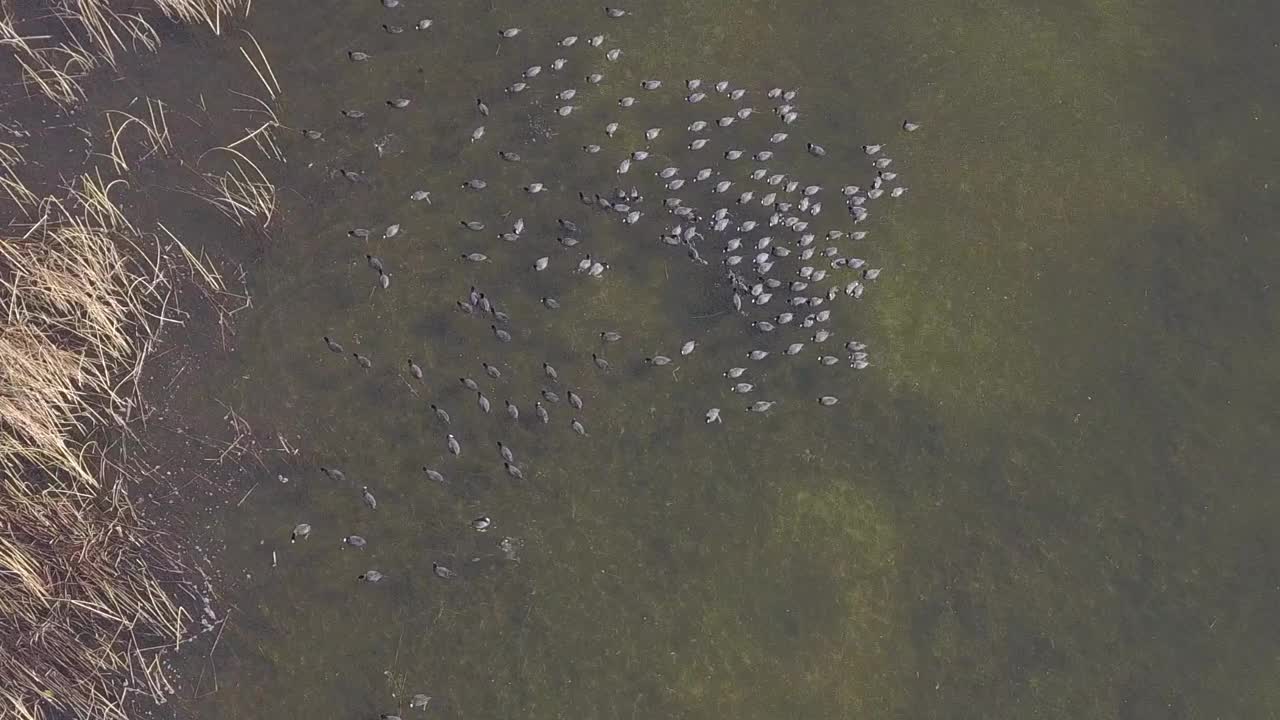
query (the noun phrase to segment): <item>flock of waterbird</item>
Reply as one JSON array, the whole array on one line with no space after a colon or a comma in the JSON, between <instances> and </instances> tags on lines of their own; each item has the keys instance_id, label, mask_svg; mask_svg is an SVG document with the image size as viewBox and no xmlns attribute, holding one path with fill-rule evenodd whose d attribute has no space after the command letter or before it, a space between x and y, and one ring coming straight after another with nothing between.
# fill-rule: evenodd
<instances>
[{"instance_id":1,"label":"flock of waterbird","mask_svg":"<svg viewBox=\"0 0 1280 720\"><path fill-rule=\"evenodd\" d=\"M706 278L724 295L725 313L741 318L742 364L723 370L730 393L750 397L764 385L770 363L816 355L816 372L842 364L856 371L870 367L867 345L856 339L838 340L830 327L837 301L858 301L882 272L864 258L873 206L907 194L885 144L865 144L849 164L863 174L834 191L806 181L786 167L838 162L816 138L796 137L804 126L798 91L779 88L750 90L725 80L642 79L616 100L618 119L598 129L600 140L581 145L581 152L596 161L609 156L618 186L601 191L577 191L577 200L593 209L592 221L616 222L643 241L681 251L688 261L707 269ZM556 42L548 63L528 66L489 103L482 97L475 101L476 124L463 141L473 153L490 141L486 128L521 103L553 124L605 99L609 73L621 60L624 50L612 45L610 33L566 36ZM469 249L456 256L462 264L513 260L511 270L557 275L564 282L606 282L613 268L580 222L560 214L556 240L531 237L524 217L565 208L561 201L575 191L532 180L521 185L530 207L504 212L494 248ZM558 368L543 362L540 388L530 407L507 399L497 412L481 384L466 376L459 380L485 415L550 426L551 408L564 403L572 409L566 424L577 435L588 436L582 396L562 388ZM510 317L494 294L473 286L454 310L476 318L500 347L513 341ZM673 127L650 127L639 133L623 126L632 107L665 101L704 116ZM463 447L450 412L436 404L429 404L449 456L461 456ZM589 357L598 372L611 370L606 353L626 344L622 331L596 327L600 345ZM460 218L460 232L472 247L496 227L482 219ZM522 480L525 472L510 447L498 441L496 461L511 478ZM367 252L364 260L376 277L376 288L391 290L391 274L384 259ZM346 349L337 338L325 336L327 349L371 370L375 359ZM449 205L427 188L405 188L407 199L442 209ZM671 354L683 358L700 350L695 339L674 339ZM508 164L524 163L520 148L488 148ZM490 192L490 180L473 176L457 192ZM768 413L778 400L756 399L741 406L749 413ZM674 363L672 356L656 353L635 360L656 368ZM625 22L631 12L607 6L602 14L608 23ZM519 42L521 27L497 29L498 43ZM411 359L401 366L415 381L428 382L423 369ZM369 52L351 48L346 55L353 64L378 61ZM442 580L455 579L458 573L437 561L431 571ZM396 97L385 101L391 111L410 108L414 98ZM390 240L402 232L399 223L388 223L376 237ZM364 182L364 171L339 168L338 175L352 182ZM494 521L485 515L470 521L475 532L489 531ZM707 424L724 422L721 407L710 407L703 416ZM378 502L368 487L361 487L362 504L375 511ZM494 382L504 377L500 367L482 362L485 375ZM537 299L546 309L561 310L562 301L548 294ZM359 576L362 582L378 583L387 576L372 568ZM840 397L833 392L815 398L819 406L836 406ZM410 708L426 708L432 698L422 693L409 700ZM444 471L424 465L427 478L445 484ZM294 528L292 540L307 539L312 527L304 523ZM498 546L512 559L517 540L507 537ZM367 544L361 536L346 536L341 542L357 549ZM625 137L643 138L643 147L617 147ZM374 239L375 230L355 227L350 236ZM341 469L321 468L330 479L347 481ZM428 32L436 23L424 17L411 27ZM824 214L824 202L835 199L842 211ZM365 118L365 110L343 109L346 118ZM906 120L900 128L910 134L921 126ZM384 31L399 35L404 27L386 23ZM386 9L398 9L401 0L381 0ZM320 139L319 131L304 131L309 138ZM836 217L825 230L818 223Z\"/></svg>"}]
</instances>

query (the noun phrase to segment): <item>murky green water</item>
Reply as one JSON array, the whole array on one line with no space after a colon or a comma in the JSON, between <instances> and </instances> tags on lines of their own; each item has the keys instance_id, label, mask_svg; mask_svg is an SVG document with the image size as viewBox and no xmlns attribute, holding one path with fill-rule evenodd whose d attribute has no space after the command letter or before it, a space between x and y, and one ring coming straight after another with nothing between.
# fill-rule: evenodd
<instances>
[{"instance_id":1,"label":"murky green water","mask_svg":"<svg viewBox=\"0 0 1280 720\"><path fill-rule=\"evenodd\" d=\"M1186 2L646 2L612 22L593 3L406 3L392 12L374 2L260 5L252 23L285 88L282 121L325 131L324 141L289 146L288 219L250 278L256 309L241 316L238 363L208 382L250 422L302 437L299 461L226 514L224 568L244 581L217 652L218 690L192 704L199 717L365 717L403 710L413 692L433 694L431 714L451 718L1100 717L1269 717L1280 714L1277 534L1277 306L1270 285L1278 260L1276 6L1243 2L1226 11ZM633 148L642 128L715 118L677 101L645 104L639 80L697 77L751 87L800 87L801 131L832 150L827 163L796 153L790 165L827 187L827 216L843 212L834 194L863 142L888 141L911 194L876 211L863 255L887 271L861 303L838 303L832 329L870 343L874 365L863 372L773 361L760 396L783 401L769 416L748 416L719 374L756 343L727 307L721 275L577 203L577 190L602 191L617 181L610 162L577 150L585 141ZM551 46L562 35L599 33L625 51L595 99L564 121L500 93L528 64L601 55ZM568 431L569 409L555 405L551 427L505 421L503 399L530 411L547 360L585 400L586 439ZM554 245L556 216L584 222L584 249L607 256L614 267L598 282L566 272L579 255ZM516 343L497 344L484 321L452 310L472 284L489 291L512 316ZM702 345L673 372L640 362L691 337ZM493 238L506 211L529 220L528 238L510 247ZM463 456L449 457L431 402L450 409ZM600 374L589 361L607 327L627 335L604 350L614 370ZM482 143L468 144L478 94L494 107ZM515 449L527 479L508 479L493 446L499 440ZM374 359L369 371L324 349L323 334ZM357 242L348 229L402 223L400 237ZM485 418L457 377L479 379L496 412ZM388 35L378 25L434 18L430 31ZM392 289L377 290L364 253L384 258ZM606 141L599 129L611 118L626 120L622 140ZM289 529L304 520L315 527L311 540L289 545ZM367 185L332 178L338 167L368 171ZM489 252L494 264L464 265L458 253ZM496 53L498 27L526 29ZM517 188L536 179L553 190L533 199ZM492 183L483 194L457 190L471 176ZM370 567L388 574L378 586L355 582ZM725 425L703 424L709 406L725 408ZM360 484L378 494L376 512L360 504ZM638 107L619 111L612 97L641 94ZM450 582L432 576L432 561L459 571ZM407 377L406 357L425 368L426 383ZM326 479L319 465L343 468L348 484ZM467 523L488 514L496 527L481 535ZM366 550L340 547L347 534L369 538ZM407 200L418 187L433 190L434 205ZM520 151L524 163L500 163L497 148ZM425 479L423 464L446 473L445 487ZM547 274L527 270L538 255L553 257ZM484 378L481 361L504 368L502 381ZM382 105L396 95L415 99L403 112ZM898 128L905 117L925 125L908 139ZM490 223L482 234L458 228L471 217ZM830 391L841 404L819 409L812 398ZM348 49L370 51L371 63L348 63ZM514 561L497 547L504 536L519 544ZM340 107L367 110L360 123L339 116ZM558 312L536 304L547 293L564 303ZM585 65L565 69L581 92Z\"/></svg>"}]
</instances>

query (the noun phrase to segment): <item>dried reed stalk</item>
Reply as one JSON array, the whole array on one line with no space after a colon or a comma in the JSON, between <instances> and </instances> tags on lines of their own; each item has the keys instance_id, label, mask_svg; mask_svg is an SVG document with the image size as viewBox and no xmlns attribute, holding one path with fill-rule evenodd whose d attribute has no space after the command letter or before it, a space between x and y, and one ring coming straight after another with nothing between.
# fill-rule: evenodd
<instances>
[{"instance_id":1,"label":"dried reed stalk","mask_svg":"<svg viewBox=\"0 0 1280 720\"><path fill-rule=\"evenodd\" d=\"M38 198L32 191L28 189L16 171L17 167L25 163L22 153L16 146L8 143L0 143L0 186L10 198L18 212L29 218L32 210L38 203Z\"/></svg>"},{"instance_id":2,"label":"dried reed stalk","mask_svg":"<svg viewBox=\"0 0 1280 720\"><path fill-rule=\"evenodd\" d=\"M267 227L273 218L277 202L277 190L259 166L238 150L229 145L211 149L206 153L221 152L231 155L232 168L217 174L207 173L201 175L209 190L196 193L240 225L255 224Z\"/></svg>"}]
</instances>

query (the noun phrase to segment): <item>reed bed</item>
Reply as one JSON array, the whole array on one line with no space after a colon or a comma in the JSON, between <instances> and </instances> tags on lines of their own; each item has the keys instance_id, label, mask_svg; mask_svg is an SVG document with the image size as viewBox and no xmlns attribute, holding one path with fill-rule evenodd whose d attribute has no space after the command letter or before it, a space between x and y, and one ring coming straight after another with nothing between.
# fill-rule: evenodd
<instances>
[{"instance_id":1,"label":"reed bed","mask_svg":"<svg viewBox=\"0 0 1280 720\"><path fill-rule=\"evenodd\" d=\"M20 20L9 15L0 6L0 47L7 48L29 87L63 106L73 105L85 99L79 79L101 65L116 66L119 52L155 51L161 41L152 20L164 18L174 22L206 25L216 34L221 34L224 18L249 11L253 0L150 0L148 4L129 3L127 10L114 0L55 0L49 4L49 15L33 19L23 27L38 23L41 30L28 33L19 29Z\"/></svg>"},{"instance_id":2,"label":"reed bed","mask_svg":"<svg viewBox=\"0 0 1280 720\"><path fill-rule=\"evenodd\" d=\"M192 620L174 598L187 586L173 540L140 521L125 489L130 473L106 447L141 413L135 385L164 314L170 287L160 268L174 266L142 245L176 245L196 277L217 291L225 290L213 266L187 249L162 223L156 225L173 243L140 232L116 203L135 165L152 157L177 155L169 129L169 105L148 98L144 107L106 114L108 157L116 177L105 180L95 171L76 178L58 198L41 198L22 181L25 148L0 142L0 439L0 718L126 720L137 699L163 702L172 691L161 665L162 653L187 639ZM38 5L39 17L14 17L11 4L0 3L0 68L9 61L30 92L67 107L85 101L81 78L104 66L115 66L123 53L156 50L163 20L204 25L220 35L228 17L250 9L251 0L53 0ZM203 196L239 222L269 223L275 211L276 190L249 155L253 147L268 158L281 158L272 133L280 124L268 101L254 99L253 125L241 139L210 152ZM255 38L240 50L274 102L281 87Z\"/></svg>"},{"instance_id":3,"label":"reed bed","mask_svg":"<svg viewBox=\"0 0 1280 720\"><path fill-rule=\"evenodd\" d=\"M38 220L0 235L0 501L0 717L42 718L68 716L123 720L135 694L161 701L170 690L158 660L160 650L181 642L189 619L172 598L182 571L169 543L139 522L120 485L120 472L111 486L105 486L105 461L95 446L106 428L123 426L137 405L131 391L151 340L151 308L159 303L165 285L154 269L133 259L138 234L111 199L114 184L86 174L64 200L49 198L24 211Z\"/></svg>"}]
</instances>

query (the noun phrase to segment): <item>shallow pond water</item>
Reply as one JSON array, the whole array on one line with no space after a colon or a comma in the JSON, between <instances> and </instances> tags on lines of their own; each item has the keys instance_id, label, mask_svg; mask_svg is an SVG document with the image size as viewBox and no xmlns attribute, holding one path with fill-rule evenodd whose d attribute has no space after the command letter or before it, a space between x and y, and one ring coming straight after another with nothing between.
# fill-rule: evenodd
<instances>
[{"instance_id":1,"label":"shallow pond water","mask_svg":"<svg viewBox=\"0 0 1280 720\"><path fill-rule=\"evenodd\" d=\"M1274 6L1247 2L1225 12L1192 3L1078 2L643 2L616 20L591 3L402 3L390 11L376 2L262 3L251 22L283 85L281 121L323 131L322 140L291 139L281 176L288 213L250 279L255 309L241 317L236 362L205 382L248 420L301 438L299 458L221 518L224 570L242 578L217 653L218 690L190 704L196 717L409 715L409 697L427 692L439 717L962 717L1267 717L1280 711L1277 691L1276 379L1276 107ZM629 227L576 199L624 182L613 167L647 127L665 127L653 151L688 170L686 125L734 106L712 97L705 112L679 98L689 77L746 87L774 129L766 88L798 88L801 113L779 168L824 186L824 227L851 227L836 188L870 176L863 143L886 142L910 193L878 203L857 252L885 271L861 300L832 302L832 350L853 336L870 345L870 368L819 367L815 351L754 366L742 354L763 342L729 306L719 239L704 241L705 268L655 239L665 224L652 159L636 164L647 217ZM581 412L550 403L551 425L532 418L547 361L586 402ZM475 285L511 314L512 343L496 342L485 320L454 308ZM514 98L502 92L526 67L564 55L571 65ZM718 147L765 148L751 118L716 135ZM729 393L723 370L745 364L762 386L747 399ZM610 270L596 280L568 272L584 251L609 258ZM577 86L580 111L559 119L550 93ZM556 245L558 216L581 224L581 249ZM525 478L506 475L496 442L512 447ZM461 377L475 378L495 407L485 416ZM496 239L517 216L529 226L516 244ZM381 290L365 254L382 259L392 283ZM638 88L644 78L663 79L662 101ZM742 409L761 397L780 402L763 416ZM310 539L289 543L296 523L312 524ZM825 159L803 153L806 138L826 146ZM504 416L506 398L522 406L518 425ZM428 408L433 402L453 415L447 430ZM481 193L458 188L473 176L489 181ZM667 368L643 363L656 352L676 358ZM722 407L724 424L704 424L707 408ZM369 568L387 575L376 585L356 581ZM466 252L486 252L492 263L461 263ZM596 68L608 76L592 88L581 77ZM459 458L445 449L449 431L463 444ZM530 197L519 188L537 180L549 191ZM377 495L376 511L361 503L362 485ZM705 164L741 175L716 153ZM352 533L369 540L362 550L341 544ZM566 34L584 36L572 49L554 46ZM601 131L614 118L625 125L614 139ZM408 199L419 188L432 191L432 204Z\"/></svg>"}]
</instances>

